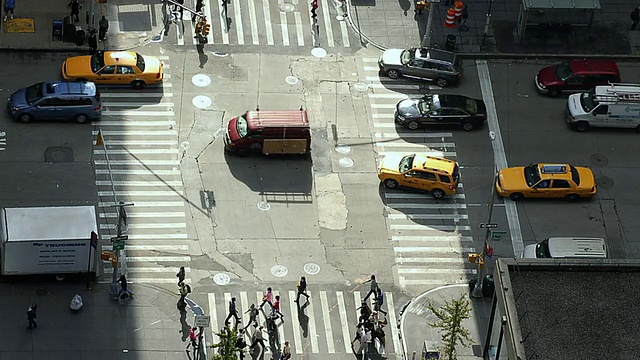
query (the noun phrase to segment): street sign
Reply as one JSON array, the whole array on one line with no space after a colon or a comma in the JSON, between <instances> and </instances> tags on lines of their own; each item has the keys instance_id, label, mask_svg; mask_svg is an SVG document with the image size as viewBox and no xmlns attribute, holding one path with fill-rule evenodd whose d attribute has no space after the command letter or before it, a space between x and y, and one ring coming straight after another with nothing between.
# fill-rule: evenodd
<instances>
[{"instance_id":1,"label":"street sign","mask_svg":"<svg viewBox=\"0 0 640 360\"><path fill-rule=\"evenodd\" d=\"M119 236L113 237L109 240L113 241L111 242L120 241L128 240L128 235L122 235L124 236Z\"/></svg>"},{"instance_id":2,"label":"street sign","mask_svg":"<svg viewBox=\"0 0 640 360\"><path fill-rule=\"evenodd\" d=\"M491 239L498 240L502 238L502 236L506 235L507 233L507 231L502 231L492 230L491 233Z\"/></svg>"},{"instance_id":3,"label":"street sign","mask_svg":"<svg viewBox=\"0 0 640 360\"><path fill-rule=\"evenodd\" d=\"M210 325L210 316L206 315L196 315L195 318L195 326L198 327L209 327Z\"/></svg>"},{"instance_id":4,"label":"street sign","mask_svg":"<svg viewBox=\"0 0 640 360\"><path fill-rule=\"evenodd\" d=\"M113 251L122 250L123 250L125 246L125 242L123 241L114 241L113 244Z\"/></svg>"},{"instance_id":5,"label":"street sign","mask_svg":"<svg viewBox=\"0 0 640 360\"><path fill-rule=\"evenodd\" d=\"M498 227L498 224L496 223L481 223L480 226L480 228L491 229L493 229Z\"/></svg>"}]
</instances>

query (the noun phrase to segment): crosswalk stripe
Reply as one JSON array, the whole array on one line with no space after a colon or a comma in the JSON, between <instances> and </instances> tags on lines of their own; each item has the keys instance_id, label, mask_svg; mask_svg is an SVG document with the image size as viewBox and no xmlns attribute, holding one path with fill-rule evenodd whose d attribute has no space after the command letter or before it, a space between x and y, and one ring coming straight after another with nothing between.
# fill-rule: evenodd
<instances>
[{"instance_id":1,"label":"crosswalk stripe","mask_svg":"<svg viewBox=\"0 0 640 360\"><path fill-rule=\"evenodd\" d=\"M287 17L285 12L280 12L281 32L282 32L283 44L285 46L290 46L288 30Z\"/></svg>"},{"instance_id":2,"label":"crosswalk stripe","mask_svg":"<svg viewBox=\"0 0 640 360\"><path fill-rule=\"evenodd\" d=\"M188 251L188 245L133 245L127 244L126 247L128 250L139 251L154 251L158 250L169 251ZM104 250L111 250L112 245L103 245L102 248ZM174 269L176 272L180 269L177 267L168 267L165 269ZM185 270L191 268L185 267Z\"/></svg>"},{"instance_id":3,"label":"crosswalk stripe","mask_svg":"<svg viewBox=\"0 0 640 360\"><path fill-rule=\"evenodd\" d=\"M208 307L210 319L210 324L211 334L213 341L219 337L215 334L219 332L218 327L218 323L216 309L215 294L213 293L208 293Z\"/></svg>"},{"instance_id":4,"label":"crosswalk stripe","mask_svg":"<svg viewBox=\"0 0 640 360\"><path fill-rule=\"evenodd\" d=\"M138 257L135 256L131 257L127 256L126 259L127 262L174 262L185 263L191 261L191 258L188 256L168 256L146 257L142 256ZM131 238L131 236L128 237Z\"/></svg>"},{"instance_id":5,"label":"crosswalk stripe","mask_svg":"<svg viewBox=\"0 0 640 360\"><path fill-rule=\"evenodd\" d=\"M146 223L144 224L128 224L128 229L175 229L186 228L186 223ZM116 224L100 224L100 229L106 229L104 230L112 229L116 229Z\"/></svg>"},{"instance_id":6,"label":"crosswalk stripe","mask_svg":"<svg viewBox=\"0 0 640 360\"><path fill-rule=\"evenodd\" d=\"M386 199L419 199L421 200L433 197L429 194L413 193L405 192L401 193L397 192L385 192L384 195ZM445 198L447 199L464 199L466 195L462 194L453 194L455 195L450 195Z\"/></svg>"},{"instance_id":7,"label":"crosswalk stripe","mask_svg":"<svg viewBox=\"0 0 640 360\"><path fill-rule=\"evenodd\" d=\"M183 191L170 190L172 191L116 191L115 195L119 196L132 197L162 197L179 196L183 196ZM113 196L115 192L111 191L99 191L97 196Z\"/></svg>"},{"instance_id":8,"label":"crosswalk stripe","mask_svg":"<svg viewBox=\"0 0 640 360\"><path fill-rule=\"evenodd\" d=\"M368 97L372 99L403 99L407 98L407 94L397 93L372 93L368 94Z\"/></svg>"},{"instance_id":9,"label":"crosswalk stripe","mask_svg":"<svg viewBox=\"0 0 640 360\"><path fill-rule=\"evenodd\" d=\"M394 295L390 292L386 294L387 308L389 319L395 353L401 353L400 336L398 326L396 326L397 322L395 311L395 306L393 296Z\"/></svg>"},{"instance_id":10,"label":"crosswalk stripe","mask_svg":"<svg viewBox=\"0 0 640 360\"><path fill-rule=\"evenodd\" d=\"M133 209L131 211L135 211L135 208L152 207L183 207L184 203L181 201L166 201L162 202L136 202ZM99 202L98 205L100 207L112 207L116 202ZM130 211L131 210L127 210L128 215Z\"/></svg>"},{"instance_id":11,"label":"crosswalk stripe","mask_svg":"<svg viewBox=\"0 0 640 360\"><path fill-rule=\"evenodd\" d=\"M180 170L177 169L173 170L134 170L116 169L112 169L111 173L115 175L156 175L154 176L161 175L180 175ZM96 169L95 172L98 175L109 175L109 169Z\"/></svg>"},{"instance_id":12,"label":"crosswalk stripe","mask_svg":"<svg viewBox=\"0 0 640 360\"><path fill-rule=\"evenodd\" d=\"M301 336L299 327L293 324L292 329L293 327L294 348L296 354L301 354L303 353ZM295 314L297 310L297 307L292 299L295 299L296 294L295 291L289 290L288 294L291 301L289 301L290 305L291 315Z\"/></svg>"},{"instance_id":13,"label":"crosswalk stripe","mask_svg":"<svg viewBox=\"0 0 640 360\"><path fill-rule=\"evenodd\" d=\"M395 262L399 264L410 263L434 264L442 264L446 263L459 264L463 265L467 263L466 259L462 258L447 258L441 257L435 258L431 257L427 258L421 258L413 257L409 258L401 257L396 257Z\"/></svg>"},{"instance_id":14,"label":"crosswalk stripe","mask_svg":"<svg viewBox=\"0 0 640 360\"><path fill-rule=\"evenodd\" d=\"M184 45L184 35L185 35L184 31L184 27L182 23L179 23L177 27L177 39L178 45Z\"/></svg>"},{"instance_id":15,"label":"crosswalk stripe","mask_svg":"<svg viewBox=\"0 0 640 360\"><path fill-rule=\"evenodd\" d=\"M394 247L394 251L397 253L434 253L438 254L445 253L458 253L465 252L463 253L475 252L475 248L471 247L449 246L444 246L440 247Z\"/></svg>"},{"instance_id":16,"label":"crosswalk stripe","mask_svg":"<svg viewBox=\"0 0 640 360\"><path fill-rule=\"evenodd\" d=\"M102 105L105 107L135 107L137 112L138 109L142 109L142 110L150 108L164 107L173 108L175 103L171 102L159 102L155 103L131 101L123 102L102 101ZM135 94L134 96L133 93L131 98L135 98Z\"/></svg>"},{"instance_id":17,"label":"crosswalk stripe","mask_svg":"<svg viewBox=\"0 0 640 360\"><path fill-rule=\"evenodd\" d=\"M285 327L283 326L278 326L279 344L284 344L286 338L285 333ZM280 296L280 295L279 291L274 291L274 300L276 296ZM284 311L282 304L282 299L280 299L281 301L280 311ZM282 318L282 324L284 324L284 320ZM292 321L292 319L290 319L286 321Z\"/></svg>"},{"instance_id":18,"label":"crosswalk stripe","mask_svg":"<svg viewBox=\"0 0 640 360\"><path fill-rule=\"evenodd\" d=\"M129 277L128 275L127 279L129 283L136 284L166 284L175 283L175 280L170 278L147 278ZM108 266L111 266L109 261ZM112 269L110 273L113 273ZM107 266L104 267L107 268ZM132 268L127 268L130 269Z\"/></svg>"},{"instance_id":19,"label":"crosswalk stripe","mask_svg":"<svg viewBox=\"0 0 640 360\"><path fill-rule=\"evenodd\" d=\"M418 286L427 285L431 285L429 286L438 285L461 284L465 284L469 281L465 279L456 279L452 280L448 279L436 279L438 280L429 279L411 280L401 276L399 278L399 283L402 285L420 285Z\"/></svg>"},{"instance_id":20,"label":"crosswalk stripe","mask_svg":"<svg viewBox=\"0 0 640 360\"><path fill-rule=\"evenodd\" d=\"M251 27L251 31L252 39L254 45L259 45L259 41L258 28L256 13L254 1L248 1Z\"/></svg>"},{"instance_id":21,"label":"crosswalk stripe","mask_svg":"<svg viewBox=\"0 0 640 360\"><path fill-rule=\"evenodd\" d=\"M119 146L173 146L177 142L170 140L110 140L104 139L105 144L112 146L118 145ZM94 144L95 146L95 141Z\"/></svg>"},{"instance_id":22,"label":"crosswalk stripe","mask_svg":"<svg viewBox=\"0 0 640 360\"><path fill-rule=\"evenodd\" d=\"M127 181L95 181L96 186L109 186L113 185L115 186L138 187L182 187L183 185L181 181L140 181L131 180Z\"/></svg>"},{"instance_id":23,"label":"crosswalk stripe","mask_svg":"<svg viewBox=\"0 0 640 360\"><path fill-rule=\"evenodd\" d=\"M168 111L153 111L131 110L103 110L102 113L103 116L142 116L146 117L153 116L164 116L171 117L175 116L175 112L167 110Z\"/></svg>"},{"instance_id":24,"label":"crosswalk stripe","mask_svg":"<svg viewBox=\"0 0 640 360\"><path fill-rule=\"evenodd\" d=\"M136 213L134 209L127 210L127 218L158 218L183 217L187 216L185 212L169 212L161 213L163 212L147 213ZM110 213L100 213L100 218L117 218L117 214L115 211Z\"/></svg>"},{"instance_id":25,"label":"crosswalk stripe","mask_svg":"<svg viewBox=\"0 0 640 360\"><path fill-rule=\"evenodd\" d=\"M102 120L98 121L92 121L92 126L107 126L130 127L139 127L144 126L169 128L175 125L175 121L170 120L168 121L142 121L120 120Z\"/></svg>"},{"instance_id":26,"label":"crosswalk stripe","mask_svg":"<svg viewBox=\"0 0 640 360\"><path fill-rule=\"evenodd\" d=\"M228 305L231 301L232 295L231 297L231 293L227 292L224 293L224 297L223 310L224 308L223 316L225 316L225 320L222 322L226 322L229 314L228 309ZM231 322L236 320L230 320L230 324Z\"/></svg>"},{"instance_id":27,"label":"crosswalk stripe","mask_svg":"<svg viewBox=\"0 0 640 360\"><path fill-rule=\"evenodd\" d=\"M145 161L139 160L120 160L112 159L108 162L112 166L121 166L126 165L131 166L131 165L148 167L149 166L177 166L181 163L177 160L143 160ZM94 159L94 164L99 166L103 166L108 164L106 160Z\"/></svg>"},{"instance_id":28,"label":"crosswalk stripe","mask_svg":"<svg viewBox=\"0 0 640 360\"><path fill-rule=\"evenodd\" d=\"M251 324L249 323L250 317L249 319L249 314L246 312L250 309L250 305L248 301L247 293L243 291L244 292L240 292L240 300L242 308L241 314L240 315L242 319L242 321L243 327L247 327L250 329ZM249 345L250 344L251 344L250 336L248 332L245 332L245 341L247 341Z\"/></svg>"},{"instance_id":29,"label":"crosswalk stripe","mask_svg":"<svg viewBox=\"0 0 640 360\"><path fill-rule=\"evenodd\" d=\"M394 103L374 103L370 104L371 109L391 109L395 110L396 108L396 104Z\"/></svg>"},{"instance_id":30,"label":"crosswalk stripe","mask_svg":"<svg viewBox=\"0 0 640 360\"><path fill-rule=\"evenodd\" d=\"M412 203L402 203L390 202L385 206L389 209L435 209L439 210L448 209L446 210L453 209L466 209L466 204L434 204Z\"/></svg>"},{"instance_id":31,"label":"crosswalk stripe","mask_svg":"<svg viewBox=\"0 0 640 360\"><path fill-rule=\"evenodd\" d=\"M373 58L366 57L361 59L363 60L362 61L366 63L367 62L375 62L377 63L379 59L377 58L371 57Z\"/></svg>"},{"instance_id":32,"label":"crosswalk stripe","mask_svg":"<svg viewBox=\"0 0 640 360\"><path fill-rule=\"evenodd\" d=\"M177 132L173 130L164 130L166 131L159 130L155 130L151 131L147 130L140 131L128 130L123 131L111 130L102 131L102 136L170 136L177 135ZM92 135L97 135L99 131L95 130L96 131L92 131Z\"/></svg>"},{"instance_id":33,"label":"crosswalk stripe","mask_svg":"<svg viewBox=\"0 0 640 360\"><path fill-rule=\"evenodd\" d=\"M390 227L393 230L413 230L430 231L434 230L441 231L448 231L446 232L453 231L457 232L466 231L471 231L470 226L460 226L438 225L433 225L411 224L391 224Z\"/></svg>"},{"instance_id":34,"label":"crosswalk stripe","mask_svg":"<svg viewBox=\"0 0 640 360\"><path fill-rule=\"evenodd\" d=\"M308 306L307 315L309 318L308 329L308 333L311 343L312 353L319 353L318 340L318 334L316 330L315 319L313 304L314 302L309 301Z\"/></svg>"},{"instance_id":35,"label":"crosswalk stripe","mask_svg":"<svg viewBox=\"0 0 640 360\"><path fill-rule=\"evenodd\" d=\"M419 90L421 86L417 85L405 84L395 84L388 81L383 81L385 82L373 82L369 83L369 87L375 89L392 90L390 89L405 90ZM369 79L366 80L370 81Z\"/></svg>"},{"instance_id":36,"label":"crosswalk stripe","mask_svg":"<svg viewBox=\"0 0 640 360\"><path fill-rule=\"evenodd\" d=\"M425 236L392 236L391 239L393 241L408 241L431 242L452 242L456 241L463 242L471 242L473 241L472 237L468 236L459 236L455 235L447 236L431 236L427 235Z\"/></svg>"},{"instance_id":37,"label":"crosswalk stripe","mask_svg":"<svg viewBox=\"0 0 640 360\"><path fill-rule=\"evenodd\" d=\"M262 0L264 13L264 17L266 30L267 42L268 45L274 45L274 41L272 29L272 25L269 4L269 0Z\"/></svg>"},{"instance_id":38,"label":"crosswalk stripe","mask_svg":"<svg viewBox=\"0 0 640 360\"><path fill-rule=\"evenodd\" d=\"M294 15L296 29L298 44L298 46L304 46L304 30L303 30L301 14L299 12L295 12Z\"/></svg>"},{"instance_id":39,"label":"crosswalk stripe","mask_svg":"<svg viewBox=\"0 0 640 360\"><path fill-rule=\"evenodd\" d=\"M350 43L348 33L348 29L346 24L346 20L342 19L344 20L340 21L340 26L342 37L343 46L346 47L350 47Z\"/></svg>"},{"instance_id":40,"label":"crosswalk stripe","mask_svg":"<svg viewBox=\"0 0 640 360\"><path fill-rule=\"evenodd\" d=\"M330 315L326 291L320 291L321 308L323 316L322 316L324 324L325 332L327 341L328 351L331 354L335 353L335 350L333 340L333 334L330 319Z\"/></svg>"},{"instance_id":41,"label":"crosswalk stripe","mask_svg":"<svg viewBox=\"0 0 640 360\"><path fill-rule=\"evenodd\" d=\"M242 24L241 9L239 0L233 0L233 3L235 18L236 27L238 42L239 45L244 45L244 36Z\"/></svg>"},{"instance_id":42,"label":"crosswalk stripe","mask_svg":"<svg viewBox=\"0 0 640 360\"><path fill-rule=\"evenodd\" d=\"M351 350L350 342L351 342L349 331L348 317L345 304L343 292L337 291L336 290L336 294L341 324L342 328L343 340L345 349L345 353L349 353Z\"/></svg>"},{"instance_id":43,"label":"crosswalk stripe","mask_svg":"<svg viewBox=\"0 0 640 360\"><path fill-rule=\"evenodd\" d=\"M445 220L447 219L460 221L458 220L468 219L468 215L464 214L455 215L445 214L388 214L387 217L391 220Z\"/></svg>"},{"instance_id":44,"label":"crosswalk stripe","mask_svg":"<svg viewBox=\"0 0 640 360\"><path fill-rule=\"evenodd\" d=\"M422 268L418 268L414 267L412 268L408 268L398 267L398 274L459 274L466 275L475 274L478 272L474 269L456 269Z\"/></svg>"},{"instance_id":45,"label":"crosswalk stripe","mask_svg":"<svg viewBox=\"0 0 640 360\"><path fill-rule=\"evenodd\" d=\"M214 44L213 31L212 32L211 30L207 36L207 43L210 44ZM211 9L211 11L215 12L214 8L210 5L210 0L204 0L204 9ZM214 17L207 16L208 20L209 18L209 23L213 23ZM226 20L225 18L224 24L226 24Z\"/></svg>"},{"instance_id":46,"label":"crosswalk stripe","mask_svg":"<svg viewBox=\"0 0 640 360\"><path fill-rule=\"evenodd\" d=\"M327 38L327 45L330 47L334 47L334 39L333 32L330 20L331 18L330 14L328 9L331 4L327 3L332 0L326 1L328 0L322 0L322 4L320 6L323 12L323 18L325 25L326 32Z\"/></svg>"},{"instance_id":47,"label":"crosswalk stripe","mask_svg":"<svg viewBox=\"0 0 640 360\"><path fill-rule=\"evenodd\" d=\"M166 272L173 274L179 272L179 267L127 267L127 278L129 274L144 273L161 273ZM108 267L104 269L104 273L113 273L113 267ZM185 267L185 272L190 272L190 268ZM170 279L175 283L177 280Z\"/></svg>"},{"instance_id":48,"label":"crosswalk stripe","mask_svg":"<svg viewBox=\"0 0 640 360\"><path fill-rule=\"evenodd\" d=\"M156 98L160 99L165 98L169 98L173 97L173 93L167 92L168 93L142 92L134 92L136 93L128 92L101 92L100 94L102 99L109 98Z\"/></svg>"},{"instance_id":49,"label":"crosswalk stripe","mask_svg":"<svg viewBox=\"0 0 640 360\"><path fill-rule=\"evenodd\" d=\"M177 154L179 153L178 149L107 149L106 153L110 155L132 155L153 154ZM99 155L105 155L105 150L94 150L94 154Z\"/></svg>"},{"instance_id":50,"label":"crosswalk stripe","mask_svg":"<svg viewBox=\"0 0 640 360\"><path fill-rule=\"evenodd\" d=\"M189 235L185 234L129 234L128 237L131 240L154 239L158 240L167 239L187 239ZM101 238L109 238L113 235L101 233Z\"/></svg>"}]
</instances>

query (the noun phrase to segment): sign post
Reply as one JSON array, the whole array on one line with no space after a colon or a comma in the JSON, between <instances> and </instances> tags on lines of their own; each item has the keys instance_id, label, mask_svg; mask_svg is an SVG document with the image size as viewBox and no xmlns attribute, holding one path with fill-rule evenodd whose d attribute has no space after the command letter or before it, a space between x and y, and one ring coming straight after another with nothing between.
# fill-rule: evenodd
<instances>
[{"instance_id":1,"label":"sign post","mask_svg":"<svg viewBox=\"0 0 640 360\"><path fill-rule=\"evenodd\" d=\"M90 272L92 260L92 248L97 250L98 242L98 235L96 232L92 231L91 233L91 237L90 244L88 261L87 278L87 289L91 289L90 282Z\"/></svg>"}]
</instances>

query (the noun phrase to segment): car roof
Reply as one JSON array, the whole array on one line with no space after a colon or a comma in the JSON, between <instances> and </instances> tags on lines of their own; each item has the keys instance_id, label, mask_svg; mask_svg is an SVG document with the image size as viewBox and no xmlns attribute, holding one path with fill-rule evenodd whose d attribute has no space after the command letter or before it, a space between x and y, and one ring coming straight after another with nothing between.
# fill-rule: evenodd
<instances>
[{"instance_id":1,"label":"car roof","mask_svg":"<svg viewBox=\"0 0 640 360\"><path fill-rule=\"evenodd\" d=\"M539 163L541 164L536 164L538 168L540 176L542 180L555 179L571 179L571 166L568 164L546 163Z\"/></svg>"},{"instance_id":2,"label":"car roof","mask_svg":"<svg viewBox=\"0 0 640 360\"><path fill-rule=\"evenodd\" d=\"M76 82L58 81L56 82L49 82L43 83L47 94L57 94L62 95L66 94L73 95L85 95L92 96L96 94L97 89L95 83L91 82Z\"/></svg>"},{"instance_id":3,"label":"car roof","mask_svg":"<svg viewBox=\"0 0 640 360\"><path fill-rule=\"evenodd\" d=\"M442 107L455 107L466 108L466 101L471 98L463 95L451 94L433 94L438 96L439 100Z\"/></svg>"},{"instance_id":4,"label":"car roof","mask_svg":"<svg viewBox=\"0 0 640 360\"><path fill-rule=\"evenodd\" d=\"M590 72L613 73L618 73L618 66L616 62L612 60L580 59L576 59L570 61L570 66L573 72Z\"/></svg>"},{"instance_id":5,"label":"car roof","mask_svg":"<svg viewBox=\"0 0 640 360\"><path fill-rule=\"evenodd\" d=\"M417 48L415 54L416 58L421 59L436 60L448 63L455 63L455 53L443 50L430 48Z\"/></svg>"},{"instance_id":6,"label":"car roof","mask_svg":"<svg viewBox=\"0 0 640 360\"><path fill-rule=\"evenodd\" d=\"M105 65L119 65L132 66L136 65L136 59L137 55L135 52L123 51L108 51L104 53L104 59Z\"/></svg>"},{"instance_id":7,"label":"car roof","mask_svg":"<svg viewBox=\"0 0 640 360\"><path fill-rule=\"evenodd\" d=\"M449 174L453 173L456 163L454 160L426 155L426 154L417 153L414 162L414 168L425 170L430 170L439 172L443 172Z\"/></svg>"}]
</instances>

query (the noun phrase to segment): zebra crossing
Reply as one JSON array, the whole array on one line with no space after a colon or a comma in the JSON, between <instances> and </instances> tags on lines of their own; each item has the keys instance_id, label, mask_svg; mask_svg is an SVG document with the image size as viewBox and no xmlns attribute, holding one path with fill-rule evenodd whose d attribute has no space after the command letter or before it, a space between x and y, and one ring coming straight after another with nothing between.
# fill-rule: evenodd
<instances>
[{"instance_id":1,"label":"zebra crossing","mask_svg":"<svg viewBox=\"0 0 640 360\"><path fill-rule=\"evenodd\" d=\"M467 261L467 254L475 252L465 199L464 188L462 181L458 185L457 194L436 201L430 194L406 190L384 189L385 212L390 233L390 239L394 250L397 275L401 286L435 287L449 284L466 283L476 272L475 267ZM421 152L436 156L457 160L456 147L451 132L433 132L426 130L413 131L397 127L394 122L395 104L408 96L418 96L440 88L436 86L412 83L400 80L392 80L378 75L377 58L364 58L362 65L370 89L368 94L371 110L377 162L387 155Z\"/></svg>"},{"instance_id":2,"label":"zebra crossing","mask_svg":"<svg viewBox=\"0 0 640 360\"><path fill-rule=\"evenodd\" d=\"M286 292L273 291L274 295L281 295L281 311L284 316L284 323L278 326L279 343L283 344L287 339L290 343L292 354L336 354L353 353L351 346L351 341L354 337L359 316L359 308L366 293L357 291L353 292L337 291L316 291L308 292L310 299L308 305L304 305L304 296L300 300L300 310L294 300L297 292L291 290ZM220 339L215 334L221 330L228 313L228 305L232 297L236 298L237 312L243 317L239 327L244 327L249 325L249 315L245 313L252 303L259 307L262 302L263 291L239 291L241 292L207 293L208 314L210 318L210 332L205 335L215 343ZM393 293L388 292L382 309L388 311L387 318L388 324L385 328L386 346L383 353L390 354L402 354L401 349L399 331L396 325L398 318L396 314ZM260 311L258 323L264 325L266 321L265 316L269 314L269 305L265 304L264 311ZM248 343L254 330L253 326L248 326L245 335ZM373 309L371 302L373 297L369 297L369 306ZM264 339L268 339L268 335L264 329Z\"/></svg>"},{"instance_id":3,"label":"zebra crossing","mask_svg":"<svg viewBox=\"0 0 640 360\"><path fill-rule=\"evenodd\" d=\"M169 59L165 56L159 56L164 64L164 82L156 87L151 86L143 90L132 90L128 88L112 88L100 89L103 109L101 121L95 121L93 133L95 139L100 131L106 148L106 155L103 146L95 146L93 157L99 200L99 226L102 243L102 251L112 251L112 245L109 240L117 235L116 226L118 216L115 201L134 204L126 207L127 221L127 239L119 261L130 283L166 283L175 282L175 276L180 266L187 265L189 261L186 228L183 186L180 175L178 155L178 137L175 127L175 117ZM113 273L112 262L104 261L104 271L107 276ZM188 276L190 269L184 266Z\"/></svg>"},{"instance_id":4,"label":"zebra crossing","mask_svg":"<svg viewBox=\"0 0 640 360\"><path fill-rule=\"evenodd\" d=\"M304 48L311 48L315 46L320 46L326 48L351 48L353 41L351 37L355 36L349 29L349 25L341 9L342 3L338 0L318 0L319 7L317 11L317 27L315 27L310 8L310 1L304 0L279 0L275 2L267 0L227 0L226 6L220 1L204 0L204 13L211 26L211 31L207 37L207 44L251 46L278 46ZM178 45L197 45L198 41L195 35L195 23L191 21L191 14L185 11L183 17L183 21L177 20L177 30L170 41ZM195 8L195 0L191 5Z\"/></svg>"}]
</instances>

